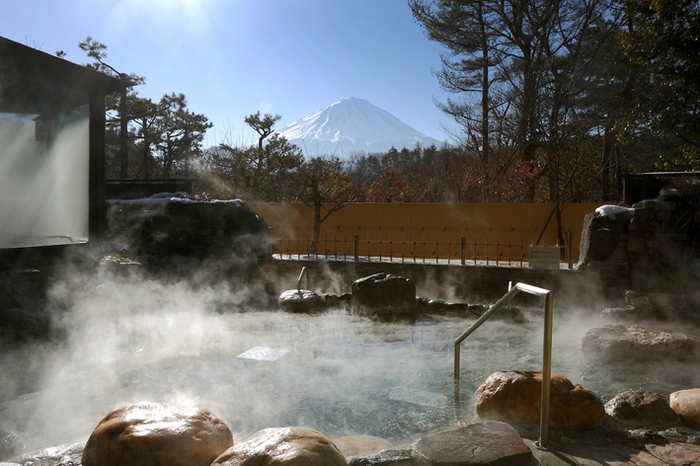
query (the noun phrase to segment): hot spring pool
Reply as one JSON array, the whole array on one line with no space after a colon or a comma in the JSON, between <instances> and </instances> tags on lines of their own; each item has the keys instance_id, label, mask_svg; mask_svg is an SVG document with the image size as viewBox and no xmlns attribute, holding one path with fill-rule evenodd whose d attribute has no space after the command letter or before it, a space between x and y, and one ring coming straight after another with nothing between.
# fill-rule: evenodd
<instances>
[{"instance_id":1,"label":"hot spring pool","mask_svg":"<svg viewBox=\"0 0 700 466\"><path fill-rule=\"evenodd\" d=\"M124 403L146 400L207 408L225 421L238 441L267 426L301 425L317 429L330 438L358 434L376 435L400 444L430 429L469 422L473 414L473 393L489 374L501 370L542 369L542 318L537 310L525 311L529 322L520 326L491 320L462 343L459 401L455 407L453 383L453 341L474 321L434 315L414 324L378 323L339 310L319 315L304 315L252 310L231 305L229 310L214 312L209 303L225 292L221 290L192 291L184 287L137 283L125 283L94 286L62 315L61 324L69 333L61 343L4 352L0 364L1 374L0 427L17 433L30 449L86 440L100 419L113 408ZM552 369L594 391L604 402L625 389L647 389L666 395L680 389L700 386L700 375L692 364L661 362L632 366L625 360L603 366L582 356L577 343L586 329L602 323L558 316L555 303Z\"/></svg>"}]
</instances>

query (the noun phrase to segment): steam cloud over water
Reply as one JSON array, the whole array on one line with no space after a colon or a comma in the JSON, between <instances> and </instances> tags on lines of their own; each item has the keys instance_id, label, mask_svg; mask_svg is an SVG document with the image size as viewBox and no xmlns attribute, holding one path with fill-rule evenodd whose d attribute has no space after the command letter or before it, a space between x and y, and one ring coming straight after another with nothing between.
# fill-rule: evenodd
<instances>
[{"instance_id":1,"label":"steam cloud over water","mask_svg":"<svg viewBox=\"0 0 700 466\"><path fill-rule=\"evenodd\" d=\"M64 330L64 336L54 342L22 348L6 348L0 357L0 427L17 433L30 450L70 442L84 442L102 417L117 405L144 400L207 408L228 423L236 442L267 426L301 425L317 429L331 438L354 434L371 434L397 442L428 429L468 421L473 414L472 393L493 372L513 369L542 369L542 320L539 310L528 311L529 323L521 325L490 321L462 343L460 405L453 406L453 342L473 321L438 315L415 324L377 323L339 310L320 315L300 315L252 308L244 304L257 290L243 287L234 290L226 286L193 286L184 282L163 283L138 276L116 278L104 272L55 284L51 293L56 328ZM603 368L581 356L577 341L587 328L599 324L555 315L553 370L593 390L605 401L622 390L644 388L665 394L700 382L693 366L667 364L631 367L625 362Z\"/></svg>"}]
</instances>

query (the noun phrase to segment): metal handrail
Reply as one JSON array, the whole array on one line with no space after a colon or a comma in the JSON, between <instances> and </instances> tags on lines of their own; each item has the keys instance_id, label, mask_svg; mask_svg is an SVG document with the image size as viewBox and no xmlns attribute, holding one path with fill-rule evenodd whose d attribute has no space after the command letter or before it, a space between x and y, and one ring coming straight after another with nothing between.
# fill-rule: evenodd
<instances>
[{"instance_id":1,"label":"metal handrail","mask_svg":"<svg viewBox=\"0 0 700 466\"><path fill-rule=\"evenodd\" d=\"M304 277L305 275L306 277L306 283L307 289L309 286L309 275L305 266L301 268L301 271L297 281L297 290L298 292L301 288L301 284Z\"/></svg>"},{"instance_id":2,"label":"metal handrail","mask_svg":"<svg viewBox=\"0 0 700 466\"><path fill-rule=\"evenodd\" d=\"M458 394L460 355L460 343L470 335L504 305L508 304L513 297L521 291L531 294L545 297L545 302L543 356L540 425L540 436L533 446L545 450L548 442L551 374L552 330L553 304L553 295L552 291L542 288L522 283L517 283L485 313L455 340L454 372L455 386L455 393Z\"/></svg>"}]
</instances>

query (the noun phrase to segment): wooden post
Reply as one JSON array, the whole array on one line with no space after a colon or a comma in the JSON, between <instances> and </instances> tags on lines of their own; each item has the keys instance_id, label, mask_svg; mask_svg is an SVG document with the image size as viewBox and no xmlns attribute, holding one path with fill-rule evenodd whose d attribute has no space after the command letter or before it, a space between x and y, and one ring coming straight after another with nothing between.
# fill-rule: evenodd
<instances>
[{"instance_id":1,"label":"wooden post","mask_svg":"<svg viewBox=\"0 0 700 466\"><path fill-rule=\"evenodd\" d=\"M460 245L460 259L461 265L465 265L466 259L466 237L462 235Z\"/></svg>"},{"instance_id":2,"label":"wooden post","mask_svg":"<svg viewBox=\"0 0 700 466\"><path fill-rule=\"evenodd\" d=\"M405 249L406 245L405 238L405 233L402 238L402 264L405 263L405 256L406 254Z\"/></svg>"},{"instance_id":3,"label":"wooden post","mask_svg":"<svg viewBox=\"0 0 700 466\"><path fill-rule=\"evenodd\" d=\"M359 261L359 245L360 241L359 238L359 234L355 234L354 237L354 261L357 262Z\"/></svg>"}]
</instances>

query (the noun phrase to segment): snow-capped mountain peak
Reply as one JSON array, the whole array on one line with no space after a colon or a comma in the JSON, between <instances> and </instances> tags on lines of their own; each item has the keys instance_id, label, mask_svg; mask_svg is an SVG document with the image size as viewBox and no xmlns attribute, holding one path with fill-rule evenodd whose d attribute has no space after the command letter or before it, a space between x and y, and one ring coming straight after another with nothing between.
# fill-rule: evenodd
<instances>
[{"instance_id":1,"label":"snow-capped mountain peak","mask_svg":"<svg viewBox=\"0 0 700 466\"><path fill-rule=\"evenodd\" d=\"M330 155L344 157L358 151L373 152L386 152L392 147L397 149L412 148L418 143L423 147L433 145L440 146L442 142L421 133L388 112L372 104L366 100L353 97L341 100L298 120L275 132L302 149L308 156L321 156Z\"/></svg>"}]
</instances>

